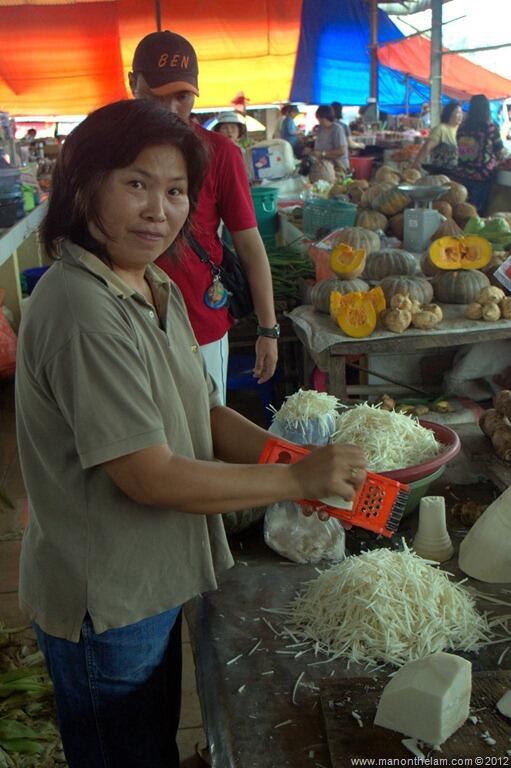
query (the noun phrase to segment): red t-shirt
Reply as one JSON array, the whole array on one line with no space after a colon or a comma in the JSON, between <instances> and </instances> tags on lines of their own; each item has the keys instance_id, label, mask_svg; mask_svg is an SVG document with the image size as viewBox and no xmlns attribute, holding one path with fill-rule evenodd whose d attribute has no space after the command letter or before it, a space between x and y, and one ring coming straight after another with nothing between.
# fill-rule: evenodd
<instances>
[{"instance_id":1,"label":"red t-shirt","mask_svg":"<svg viewBox=\"0 0 511 768\"><path fill-rule=\"evenodd\" d=\"M222 262L222 246L217 233L221 219L231 233L257 227L257 224L247 174L240 149L231 140L220 134L193 125L201 139L207 143L210 154L209 166L192 221L193 236L209 255L216 265ZM212 309L205 304L204 296L212 281L210 267L200 261L199 256L187 245L182 250L179 261L173 263L164 253L156 262L180 288L186 304L191 324L200 345L211 343L223 337L233 323L226 307L219 309Z\"/></svg>"}]
</instances>

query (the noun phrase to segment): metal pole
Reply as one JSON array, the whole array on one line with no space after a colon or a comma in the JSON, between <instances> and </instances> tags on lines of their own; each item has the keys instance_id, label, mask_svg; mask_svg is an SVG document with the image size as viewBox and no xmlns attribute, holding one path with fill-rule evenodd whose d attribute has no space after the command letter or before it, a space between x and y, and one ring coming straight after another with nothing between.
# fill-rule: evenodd
<instances>
[{"instance_id":1,"label":"metal pole","mask_svg":"<svg viewBox=\"0 0 511 768\"><path fill-rule=\"evenodd\" d=\"M431 125L435 126L440 123L442 82L442 0L432 0L431 54L430 77L431 94L430 111Z\"/></svg>"},{"instance_id":2,"label":"metal pole","mask_svg":"<svg viewBox=\"0 0 511 768\"><path fill-rule=\"evenodd\" d=\"M405 76L405 113L408 117L409 113L410 90L410 78L408 72Z\"/></svg>"},{"instance_id":3,"label":"metal pole","mask_svg":"<svg viewBox=\"0 0 511 768\"><path fill-rule=\"evenodd\" d=\"M370 94L377 102L378 98L378 60L377 56L378 46L378 4L377 0L371 0L371 33L370 50L371 72Z\"/></svg>"},{"instance_id":4,"label":"metal pole","mask_svg":"<svg viewBox=\"0 0 511 768\"><path fill-rule=\"evenodd\" d=\"M155 5L156 23L157 31L161 31L161 9L160 0L155 0Z\"/></svg>"}]
</instances>

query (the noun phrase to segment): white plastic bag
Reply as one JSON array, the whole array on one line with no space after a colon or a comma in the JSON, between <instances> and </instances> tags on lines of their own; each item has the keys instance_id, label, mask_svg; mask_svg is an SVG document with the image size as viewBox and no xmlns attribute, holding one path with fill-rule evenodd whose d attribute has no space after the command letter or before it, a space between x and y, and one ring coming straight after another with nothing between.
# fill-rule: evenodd
<instances>
[{"instance_id":1,"label":"white plastic bag","mask_svg":"<svg viewBox=\"0 0 511 768\"><path fill-rule=\"evenodd\" d=\"M301 563L316 563L322 560L327 560L335 562L342 560L345 555L345 535L343 527L335 518L331 518L326 521L321 521L316 514L309 516L304 515L301 506L291 502L281 502L268 508L265 515L264 528L264 536L266 544L280 555L294 562Z\"/></svg>"}]
</instances>

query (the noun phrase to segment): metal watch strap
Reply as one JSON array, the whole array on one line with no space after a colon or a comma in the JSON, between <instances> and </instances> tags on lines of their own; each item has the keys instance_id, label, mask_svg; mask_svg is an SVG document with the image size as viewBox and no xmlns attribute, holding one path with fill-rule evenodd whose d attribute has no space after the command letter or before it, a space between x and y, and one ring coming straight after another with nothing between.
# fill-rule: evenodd
<instances>
[{"instance_id":1,"label":"metal watch strap","mask_svg":"<svg viewBox=\"0 0 511 768\"><path fill-rule=\"evenodd\" d=\"M280 334L280 326L277 322L273 327L268 328L262 327L258 325L257 328L257 335L275 339L279 338Z\"/></svg>"}]
</instances>

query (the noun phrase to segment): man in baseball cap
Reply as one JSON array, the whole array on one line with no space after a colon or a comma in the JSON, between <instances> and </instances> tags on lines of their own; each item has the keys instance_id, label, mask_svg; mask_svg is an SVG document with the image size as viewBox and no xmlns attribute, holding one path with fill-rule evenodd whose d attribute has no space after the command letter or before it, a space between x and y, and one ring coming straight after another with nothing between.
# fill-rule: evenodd
<instances>
[{"instance_id":1,"label":"man in baseball cap","mask_svg":"<svg viewBox=\"0 0 511 768\"><path fill-rule=\"evenodd\" d=\"M195 51L189 41L177 34L167 30L148 34L137 46L133 60L133 74L142 76L150 92L157 96L164 96L183 91L187 91L199 96L198 83L198 64ZM130 84L133 89L132 76L130 72Z\"/></svg>"},{"instance_id":2,"label":"man in baseball cap","mask_svg":"<svg viewBox=\"0 0 511 768\"><path fill-rule=\"evenodd\" d=\"M198 91L198 71L197 56L190 42L180 35L168 30L149 34L141 40L135 51L129 81L134 97L154 99L191 124L208 147L210 159L209 167L192 220L193 237L215 266L221 265L223 257L223 247L217 233L222 220L231 234L234 246L246 272L258 321L254 376L260 384L270 379L276 368L279 327L276 322L270 269L267 255L258 230L247 174L240 149L226 137L191 122L190 117ZM201 258L191 245L187 243L179 261L164 253L157 263L181 289L188 311L189 317L209 373L216 382L225 403L228 353L228 332L234 321L228 313L227 296L211 289L218 288L210 265Z\"/></svg>"}]
</instances>

